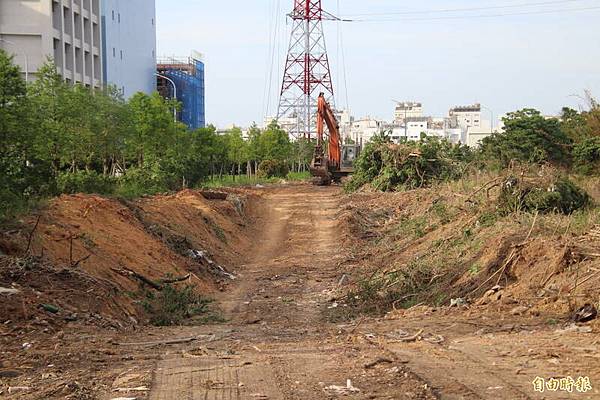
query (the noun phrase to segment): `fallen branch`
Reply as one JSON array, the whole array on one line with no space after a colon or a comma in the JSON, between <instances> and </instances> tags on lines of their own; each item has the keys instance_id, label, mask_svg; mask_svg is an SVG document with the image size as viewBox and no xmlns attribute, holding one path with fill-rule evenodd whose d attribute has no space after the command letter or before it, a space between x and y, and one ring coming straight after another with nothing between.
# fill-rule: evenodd
<instances>
[{"instance_id":1,"label":"fallen branch","mask_svg":"<svg viewBox=\"0 0 600 400\"><path fill-rule=\"evenodd\" d=\"M28 242L26 250L26 254L30 252L33 236L38 227L41 217L41 215L39 215L33 228L31 232L29 233L28 238Z\"/></svg>"},{"instance_id":2,"label":"fallen branch","mask_svg":"<svg viewBox=\"0 0 600 400\"><path fill-rule=\"evenodd\" d=\"M181 344L188 343L206 338L210 339L214 339L216 337L213 335L199 335L197 336L189 337L185 338L175 339L160 341L140 342L128 343L117 343L118 345L125 346L149 346L166 345Z\"/></svg>"},{"instance_id":3,"label":"fallen branch","mask_svg":"<svg viewBox=\"0 0 600 400\"><path fill-rule=\"evenodd\" d=\"M376 360L366 364L364 366L365 369L370 369L380 364L386 363L388 364L392 364L393 362L393 360L386 358L381 357L377 359Z\"/></svg>"},{"instance_id":4,"label":"fallen branch","mask_svg":"<svg viewBox=\"0 0 600 400\"><path fill-rule=\"evenodd\" d=\"M166 284L170 284L182 282L190 279L192 274L190 273L186 274L188 275L178 278L168 279L162 280L161 279L160 284L164 285Z\"/></svg>"},{"instance_id":5,"label":"fallen branch","mask_svg":"<svg viewBox=\"0 0 600 400\"><path fill-rule=\"evenodd\" d=\"M468 196L468 198L464 202L468 202L472 201L473 197L475 196L482 191L488 189L488 194L490 189L500 184L495 182L503 178L501 177L497 177L488 182L483 185L478 189ZM495 184L488 188L488 185L493 184L494 182Z\"/></svg>"},{"instance_id":6,"label":"fallen branch","mask_svg":"<svg viewBox=\"0 0 600 400\"><path fill-rule=\"evenodd\" d=\"M121 269L115 268L110 268L114 271L125 277L134 278L147 285L159 291L163 289L161 285L142 275L134 271L130 270L126 268Z\"/></svg>"},{"instance_id":7,"label":"fallen branch","mask_svg":"<svg viewBox=\"0 0 600 400\"><path fill-rule=\"evenodd\" d=\"M72 268L78 267L81 262L85 261L90 258L92 254L91 253L86 256L74 262L72 262L71 267Z\"/></svg>"}]
</instances>

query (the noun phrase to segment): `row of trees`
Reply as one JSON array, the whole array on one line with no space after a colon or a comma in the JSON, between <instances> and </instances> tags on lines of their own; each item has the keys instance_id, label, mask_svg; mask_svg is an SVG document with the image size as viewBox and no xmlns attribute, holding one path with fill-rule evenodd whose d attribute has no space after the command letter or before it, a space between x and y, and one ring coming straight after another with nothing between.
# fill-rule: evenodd
<instances>
[{"instance_id":1,"label":"row of trees","mask_svg":"<svg viewBox=\"0 0 600 400\"><path fill-rule=\"evenodd\" d=\"M173 120L173 108L179 107L179 103L163 99L157 92L150 95L139 93L125 101L114 88L97 91L78 85L69 85L62 80L52 63L45 64L38 73L38 80L27 85L22 78L20 70L6 53L0 49L0 168L3 172L0 178L0 210L2 214L27 198L56 195L63 192L92 191L103 193L114 193L130 196L194 186L212 178L226 174L256 174L260 163L266 160L275 160L295 170L303 170L310 161L312 145L306 141L291 142L287 134L274 123L263 131L255 126L250 129L248 140L243 139L241 129L234 128L222 136L212 126L192 131L182 124Z\"/></svg>"}]
</instances>

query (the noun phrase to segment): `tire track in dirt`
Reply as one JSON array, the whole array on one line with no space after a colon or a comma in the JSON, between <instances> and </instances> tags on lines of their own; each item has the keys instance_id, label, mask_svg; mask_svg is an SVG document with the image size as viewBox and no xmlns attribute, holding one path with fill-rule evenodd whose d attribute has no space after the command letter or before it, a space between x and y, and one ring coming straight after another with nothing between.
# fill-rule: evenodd
<instances>
[{"instance_id":1,"label":"tire track in dirt","mask_svg":"<svg viewBox=\"0 0 600 400\"><path fill-rule=\"evenodd\" d=\"M349 379L359 392L348 391L346 398L355 399L380 398L431 399L435 398L423 383L394 363L368 370L363 369L364 364L383 355L380 349L359 341L354 341L335 326L323 320L322 313L341 275L337 265L345 256L339 238L335 216L339 206L339 188L321 188L304 185L268 189L256 221L255 246L247 255L248 262L237 269L239 277L235 288L218 299L230 321L228 324L208 327L186 328L186 334L209 330L222 338L209 343L190 345L181 352L166 354L155 371L151 400L208 399L331 399L341 397ZM326 389L336 384L340 389Z\"/></svg>"}]
</instances>

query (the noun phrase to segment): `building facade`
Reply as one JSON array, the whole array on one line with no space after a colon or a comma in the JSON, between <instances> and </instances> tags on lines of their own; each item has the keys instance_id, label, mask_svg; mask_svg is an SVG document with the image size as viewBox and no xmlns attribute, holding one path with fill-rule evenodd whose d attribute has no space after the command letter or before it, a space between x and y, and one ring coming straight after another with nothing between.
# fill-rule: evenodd
<instances>
[{"instance_id":1,"label":"building facade","mask_svg":"<svg viewBox=\"0 0 600 400\"><path fill-rule=\"evenodd\" d=\"M458 106L450 109L449 114L450 119L454 119L457 125L464 128L473 127L478 128L482 126L481 119L481 112L482 106L478 103L472 105L466 106Z\"/></svg>"},{"instance_id":2,"label":"building facade","mask_svg":"<svg viewBox=\"0 0 600 400\"><path fill-rule=\"evenodd\" d=\"M182 107L178 115L178 119L192 129L202 128L206 126L205 107L205 66L199 53L194 52L191 57L185 58L170 58L160 60L156 68L158 92L165 98L171 99L175 99L181 103Z\"/></svg>"},{"instance_id":3,"label":"building facade","mask_svg":"<svg viewBox=\"0 0 600 400\"><path fill-rule=\"evenodd\" d=\"M423 116L423 108L422 103L408 101L404 102L398 102L395 108L394 117L394 122L398 124L404 123L407 118L419 118Z\"/></svg>"},{"instance_id":4,"label":"building facade","mask_svg":"<svg viewBox=\"0 0 600 400\"><path fill-rule=\"evenodd\" d=\"M102 0L101 9L101 16L103 43L103 80L106 84L116 86L127 99L137 92L143 92L149 94L156 90L156 14L155 0Z\"/></svg>"},{"instance_id":5,"label":"building facade","mask_svg":"<svg viewBox=\"0 0 600 400\"><path fill-rule=\"evenodd\" d=\"M27 80L33 80L39 68L49 59L53 59L59 73L68 82L82 84L89 87L99 88L103 86L102 58L102 43L100 23L100 0L0 0L0 47L15 56L14 62L20 66Z\"/></svg>"}]
</instances>

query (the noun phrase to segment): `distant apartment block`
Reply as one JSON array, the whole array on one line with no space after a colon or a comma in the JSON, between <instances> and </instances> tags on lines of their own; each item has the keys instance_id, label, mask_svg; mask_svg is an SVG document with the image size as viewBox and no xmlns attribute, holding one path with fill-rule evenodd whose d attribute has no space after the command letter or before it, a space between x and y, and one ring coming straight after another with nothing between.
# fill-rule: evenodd
<instances>
[{"instance_id":1,"label":"distant apartment block","mask_svg":"<svg viewBox=\"0 0 600 400\"><path fill-rule=\"evenodd\" d=\"M102 45L100 23L100 0L0 0L0 47L15 56L15 60L29 80L34 79L37 71L48 58L53 59L59 72L67 82L80 83L89 87L101 88L103 83L101 55Z\"/></svg>"},{"instance_id":2,"label":"distant apartment block","mask_svg":"<svg viewBox=\"0 0 600 400\"><path fill-rule=\"evenodd\" d=\"M459 126L464 128L473 127L481 127L482 124L481 119L482 108L480 104L476 102L476 104L465 106L458 106L453 108L449 110L449 117L455 121Z\"/></svg>"},{"instance_id":3,"label":"distant apartment block","mask_svg":"<svg viewBox=\"0 0 600 400\"><path fill-rule=\"evenodd\" d=\"M394 117L394 122L399 124L404 122L408 118L419 118L423 116L423 108L422 103L409 101L403 102L398 102L395 108Z\"/></svg>"},{"instance_id":4,"label":"distant apartment block","mask_svg":"<svg viewBox=\"0 0 600 400\"><path fill-rule=\"evenodd\" d=\"M182 108L178 114L178 119L185 124L191 129L198 129L206 126L205 107L205 67L200 54L194 52L193 56L186 58L167 58L159 60L156 70L157 76L157 88L159 93L165 98L178 100L182 104Z\"/></svg>"},{"instance_id":5,"label":"distant apartment block","mask_svg":"<svg viewBox=\"0 0 600 400\"><path fill-rule=\"evenodd\" d=\"M137 92L151 93L156 90L156 13L155 0L102 0L101 18L103 42L103 80L107 84L116 86L127 99Z\"/></svg>"}]
</instances>

